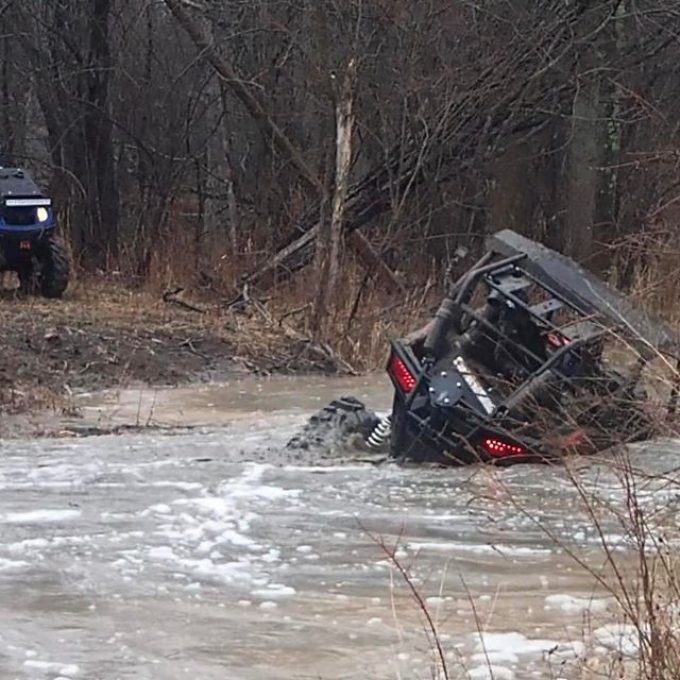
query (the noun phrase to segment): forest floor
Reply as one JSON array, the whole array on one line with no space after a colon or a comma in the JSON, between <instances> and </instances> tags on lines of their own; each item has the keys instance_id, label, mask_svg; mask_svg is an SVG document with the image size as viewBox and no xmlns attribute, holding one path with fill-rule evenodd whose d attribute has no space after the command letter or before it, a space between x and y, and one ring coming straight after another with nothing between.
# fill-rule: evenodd
<instances>
[{"instance_id":1,"label":"forest floor","mask_svg":"<svg viewBox=\"0 0 680 680\"><path fill-rule=\"evenodd\" d=\"M163 296L131 290L108 283L76 283L60 301L19 295L13 288L3 288L0 292L0 434L21 434L22 416L43 411L68 411L72 394L110 389L143 386L169 386L200 382L219 381L250 374L335 372L343 366L322 348L262 310L234 313L214 301L207 305L188 301L180 296Z\"/></svg>"}]
</instances>

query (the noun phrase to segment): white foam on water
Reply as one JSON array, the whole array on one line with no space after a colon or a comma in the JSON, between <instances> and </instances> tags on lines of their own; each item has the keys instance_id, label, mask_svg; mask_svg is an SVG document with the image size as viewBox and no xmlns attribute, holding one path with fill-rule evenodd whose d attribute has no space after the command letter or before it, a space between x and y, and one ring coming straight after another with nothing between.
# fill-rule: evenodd
<instances>
[{"instance_id":1,"label":"white foam on water","mask_svg":"<svg viewBox=\"0 0 680 680\"><path fill-rule=\"evenodd\" d=\"M263 610L267 610L276 609L278 606L276 602L272 601L265 601L261 603L260 602L259 608Z\"/></svg>"},{"instance_id":2,"label":"white foam on water","mask_svg":"<svg viewBox=\"0 0 680 680\"><path fill-rule=\"evenodd\" d=\"M57 523L75 520L81 516L81 511L74 509L41 509L31 511L7 513L0 516L0 523L7 524L30 524Z\"/></svg>"},{"instance_id":3,"label":"white foam on water","mask_svg":"<svg viewBox=\"0 0 680 680\"><path fill-rule=\"evenodd\" d=\"M24 569L29 567L32 565L28 562L19 560L12 560L0 557L0 571L15 571Z\"/></svg>"},{"instance_id":4,"label":"white foam on water","mask_svg":"<svg viewBox=\"0 0 680 680\"><path fill-rule=\"evenodd\" d=\"M475 665L469 670L469 679L474 680L514 680L515 672L512 667L519 663L521 656L536 655L542 655L556 647L557 643L547 640L531 639L520 633L514 632L506 633L489 633L473 634L476 650L469 660Z\"/></svg>"},{"instance_id":5,"label":"white foam on water","mask_svg":"<svg viewBox=\"0 0 680 680\"><path fill-rule=\"evenodd\" d=\"M52 548L57 548L81 545L90 541L90 537L82 535L80 536L54 536L48 539L43 537L31 539L25 539L21 541L10 543L3 546L6 551L12 555L25 554L39 555L42 551Z\"/></svg>"},{"instance_id":6,"label":"white foam on water","mask_svg":"<svg viewBox=\"0 0 680 680\"><path fill-rule=\"evenodd\" d=\"M173 550L170 546L160 546L149 549L148 553L148 557L155 560L176 560L177 558Z\"/></svg>"},{"instance_id":7,"label":"white foam on water","mask_svg":"<svg viewBox=\"0 0 680 680\"><path fill-rule=\"evenodd\" d=\"M146 467L149 479L134 478L138 465L133 461L112 471L105 465L94 484L104 498L96 507L86 497L88 525L8 527L11 543L3 545L3 557L49 566L49 561L39 563L47 549L59 553L59 545L91 544L59 556L55 564L64 585L109 599L114 604L101 619L117 608L127 614L130 605L153 592L164 615L175 607L178 615L197 619L171 641L176 644L203 639L205 619L217 615L229 634L230 619L215 608L236 609L235 638L248 635L253 625L293 622L276 630L285 645L309 644L308 632L312 627L317 645L326 645L329 656L338 650L349 655L345 638L360 639L362 622L378 646L394 637L388 607L364 609L372 595L389 591L389 577L376 572L380 555L351 522L356 515L391 536L405 523L408 555L423 550L422 562L415 565L416 572L428 582L423 591L432 594L427 606L461 607L457 599L442 598L429 576L432 563L438 567L460 553L461 571L474 570L473 592L495 593L498 580L512 574L511 597L524 598L521 556L538 557L527 573L539 604L554 610L538 617L551 622L543 631L525 614L527 603L520 599L507 623L519 632L485 635L485 654L475 633L472 638L453 627L451 649L461 638L473 679L517 680L540 676L542 656L550 651L551 659L578 653L578 647L532 638L552 637L552 626L586 610L605 611L605 601L588 598L588 583L571 589L571 576L558 580L563 593L545 598L555 577L566 574L566 560L542 560L542 540L537 531L521 531L521 522L511 518L502 498L495 505L502 531L491 531L478 513L466 510L459 496L447 499L459 485L457 472L443 472L436 479L427 471L417 470L410 485L408 470L395 476L362 464L355 469L318 467L319 476L301 474L301 468L290 467L290 473L265 465L242 465L229 461L199 473L194 466L182 478L180 469ZM49 494L28 505L22 492L17 504L7 504L2 510L16 516L20 510L65 506L66 493ZM539 506L551 524L553 510L566 533L583 521L550 500ZM619 643L614 631L605 628L595 631L600 652ZM26 677L67 678L57 666L48 670L24 668ZM76 645L78 661L88 653L66 631L63 635L63 658L69 659L69 645ZM319 604L318 623L308 626L309 612L301 609L308 599ZM158 477L203 480L203 484L152 481ZM350 648L361 668L364 644ZM333 590L343 580L350 598ZM544 561L550 578L538 578ZM205 611L199 611L198 594L204 594ZM320 556L325 561L318 566L306 561ZM109 486L108 479L134 481ZM78 531L92 536L60 537ZM503 612L491 623L503 626ZM498 554L518 557L503 562ZM116 581L106 582L112 567ZM254 635L254 651L259 651L258 635ZM441 482L448 474L457 484ZM460 625L470 624L467 612ZM138 536L122 530L139 529ZM526 480L535 482L533 470ZM43 652L35 660L51 657ZM126 489L107 493L106 488ZM342 519L325 521L331 515Z\"/></svg>"},{"instance_id":8,"label":"white foam on water","mask_svg":"<svg viewBox=\"0 0 680 680\"><path fill-rule=\"evenodd\" d=\"M508 664L515 664L519 662L519 656L513 652L508 650L501 651L487 651L487 653L480 652L472 655L470 661L475 664L485 664L489 663L493 665Z\"/></svg>"},{"instance_id":9,"label":"white foam on water","mask_svg":"<svg viewBox=\"0 0 680 680\"><path fill-rule=\"evenodd\" d=\"M604 612L608 609L609 603L608 599L578 597L567 594L555 594L545 597L545 610L558 609L567 613L581 613L585 612L598 613Z\"/></svg>"},{"instance_id":10,"label":"white foam on water","mask_svg":"<svg viewBox=\"0 0 680 680\"><path fill-rule=\"evenodd\" d=\"M284 465L281 469L288 472L323 474L337 474L339 469L343 472L366 472L373 469L371 465L365 464L355 465L346 464L317 466L305 465Z\"/></svg>"},{"instance_id":11,"label":"white foam on water","mask_svg":"<svg viewBox=\"0 0 680 680\"><path fill-rule=\"evenodd\" d=\"M195 491L204 489L204 487L201 483L195 482L188 482L164 480L160 480L144 484L147 486L158 488L169 488L187 491Z\"/></svg>"},{"instance_id":12,"label":"white foam on water","mask_svg":"<svg viewBox=\"0 0 680 680\"><path fill-rule=\"evenodd\" d=\"M105 466L100 462L83 462L82 464L74 465L67 463L60 463L33 468L27 471L25 476L31 487L52 488L62 488L70 486L79 486L97 479L102 473Z\"/></svg>"},{"instance_id":13,"label":"white foam on water","mask_svg":"<svg viewBox=\"0 0 680 680\"><path fill-rule=\"evenodd\" d=\"M514 672L510 669L501 666L489 665L474 667L468 671L468 676L470 680L514 680L515 676Z\"/></svg>"},{"instance_id":14,"label":"white foam on water","mask_svg":"<svg viewBox=\"0 0 680 680\"><path fill-rule=\"evenodd\" d=\"M536 654L542 654L559 647L558 643L554 641L545 639L531 639L518 632L494 633L485 632L480 634L476 633L472 634L477 648L478 652L490 654L511 654L516 656Z\"/></svg>"},{"instance_id":15,"label":"white foam on water","mask_svg":"<svg viewBox=\"0 0 680 680\"><path fill-rule=\"evenodd\" d=\"M271 579L270 572L274 564L279 569L285 565L281 562L281 546L271 541L257 541L251 537L252 525L274 506L279 509L297 505L301 491L267 483L263 478L270 465L248 464L239 476L220 482L214 494L178 499L166 504L152 505L142 512L158 522L153 535L157 545L145 551L150 561L187 572L192 578L217 580L230 584L251 585L257 588L257 596L272 600L291 596L296 592L283 584L274 584L269 591L265 588Z\"/></svg>"},{"instance_id":16,"label":"white foam on water","mask_svg":"<svg viewBox=\"0 0 680 680\"><path fill-rule=\"evenodd\" d=\"M553 552L551 549L545 548L526 546L518 546L503 544L490 544L450 542L438 542L412 541L407 544L408 549L416 552L425 551L441 552L464 553L471 553L475 554L486 555L523 556L549 555Z\"/></svg>"},{"instance_id":17,"label":"white foam on water","mask_svg":"<svg viewBox=\"0 0 680 680\"><path fill-rule=\"evenodd\" d=\"M80 672L78 665L72 664L67 664L56 662L44 661L33 659L29 659L23 662L23 667L30 671L37 671L43 674L48 674L52 675L56 674L61 676L70 678L78 675Z\"/></svg>"},{"instance_id":18,"label":"white foam on water","mask_svg":"<svg viewBox=\"0 0 680 680\"><path fill-rule=\"evenodd\" d=\"M159 503L148 507L139 514L142 516L147 516L151 514L170 514L172 511L171 507L166 503Z\"/></svg>"},{"instance_id":19,"label":"white foam on water","mask_svg":"<svg viewBox=\"0 0 680 680\"><path fill-rule=\"evenodd\" d=\"M281 561L281 553L280 549L276 548L271 548L265 554L260 556L260 560L265 563L274 564Z\"/></svg>"},{"instance_id":20,"label":"white foam on water","mask_svg":"<svg viewBox=\"0 0 680 680\"><path fill-rule=\"evenodd\" d=\"M254 547L258 545L254 540L232 529L224 529L219 535L219 540L229 543L236 546L247 547Z\"/></svg>"},{"instance_id":21,"label":"white foam on water","mask_svg":"<svg viewBox=\"0 0 680 680\"><path fill-rule=\"evenodd\" d=\"M602 646L610 650L616 651L626 656L633 656L639 652L639 633L636 627L631 624L608 624L598 628L593 631L593 638Z\"/></svg>"},{"instance_id":22,"label":"white foam on water","mask_svg":"<svg viewBox=\"0 0 680 680\"><path fill-rule=\"evenodd\" d=\"M263 589L257 589L250 592L251 596L264 599L271 600L288 598L293 596L296 594L296 590L292 587L281 584L274 583L270 583Z\"/></svg>"}]
</instances>

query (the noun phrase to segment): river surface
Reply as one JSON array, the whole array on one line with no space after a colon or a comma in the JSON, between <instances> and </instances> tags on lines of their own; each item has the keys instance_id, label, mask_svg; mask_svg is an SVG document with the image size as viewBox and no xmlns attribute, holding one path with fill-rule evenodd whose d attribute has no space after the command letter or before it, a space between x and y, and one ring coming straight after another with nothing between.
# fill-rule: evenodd
<instances>
[{"instance_id":1,"label":"river surface","mask_svg":"<svg viewBox=\"0 0 680 680\"><path fill-rule=\"evenodd\" d=\"M81 400L85 422L187 426L193 429L91 437L0 442L0 678L129 680L398 679L442 677L442 657L450 678L580 678L577 657L591 651L604 662L617 652L634 653L635 642L606 589L570 555L574 552L595 573L609 579L600 543L603 534L623 564L629 563L630 545L616 514L625 506L619 474L593 462L564 468L526 466L500 471L478 468L439 470L370 464L347 457L317 465L286 460L279 448L312 412L334 396L351 392L386 410L390 397L386 381L381 376L358 380L250 379L219 386L85 396ZM676 485L656 476L678 467L680 447L669 441L630 455L642 472L639 492L642 503L675 516ZM597 497L601 531L595 530L577 488ZM422 609L427 609L440 638L441 658L437 652ZM392 560L389 551L407 573L420 602Z\"/></svg>"}]
</instances>

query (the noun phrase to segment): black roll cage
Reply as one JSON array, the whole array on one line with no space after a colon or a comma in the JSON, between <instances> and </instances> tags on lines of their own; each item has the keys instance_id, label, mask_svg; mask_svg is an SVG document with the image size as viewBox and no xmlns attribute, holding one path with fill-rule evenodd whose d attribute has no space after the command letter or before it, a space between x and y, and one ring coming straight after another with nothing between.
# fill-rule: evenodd
<instances>
[{"instance_id":1,"label":"black roll cage","mask_svg":"<svg viewBox=\"0 0 680 680\"><path fill-rule=\"evenodd\" d=\"M503 340L539 363L539 368L502 403L495 412L513 402L519 392L526 392L526 387L548 371L567 353L577 351L584 346L610 335L624 337L637 352L638 362L626 385L633 385L639 378L648 362L657 354L676 356L677 369L667 408L669 416L676 412L680 391L680 356L668 350L676 350L678 343L674 332L659 321L634 310L621 294L610 288L567 258L510 231L498 232L492 239L492 247L476 264L454 283L437 310L432 325L423 343L422 373L418 377L418 384L428 375L434 365L443 356L442 345L452 327L458 334L462 334L461 322L465 315L497 333L497 329L477 310L468 303L481 282L527 314L543 328L560 334L564 329L553 324L548 315L539 315L534 306L515 295L512 289L498 282L499 278L514 276L519 280L526 280L542 289L562 307L569 309L592 326L590 334L572 340L545 360L537 356L527 348L507 337ZM552 280L551 264L555 264L556 273L573 277L572 281ZM529 244L534 252L516 252L518 244ZM583 281L584 290L570 290L567 284ZM501 244L501 248L493 247L494 243ZM622 311L618 312L617 302Z\"/></svg>"}]
</instances>

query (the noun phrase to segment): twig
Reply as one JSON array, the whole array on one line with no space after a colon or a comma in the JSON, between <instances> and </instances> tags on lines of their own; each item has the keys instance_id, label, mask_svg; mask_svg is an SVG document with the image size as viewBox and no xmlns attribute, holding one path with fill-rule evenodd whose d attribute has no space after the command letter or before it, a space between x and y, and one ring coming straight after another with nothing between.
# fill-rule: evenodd
<instances>
[{"instance_id":1,"label":"twig","mask_svg":"<svg viewBox=\"0 0 680 680\"><path fill-rule=\"evenodd\" d=\"M162 293L162 298L165 303L174 304L187 310L202 314L206 314L207 310L187 302L176 297L179 293L183 292L183 288L180 287L173 290L167 290Z\"/></svg>"},{"instance_id":2,"label":"twig","mask_svg":"<svg viewBox=\"0 0 680 680\"><path fill-rule=\"evenodd\" d=\"M449 680L449 676L448 669L444 652L438 633L437 628L426 604L422 596L418 591L408 571L396 556L398 541L393 548L388 547L382 538L377 537L364 528L368 536L383 552L387 557L389 561L395 568L410 591L419 608L426 620L428 629L431 635L435 645L444 680Z\"/></svg>"},{"instance_id":3,"label":"twig","mask_svg":"<svg viewBox=\"0 0 680 680\"><path fill-rule=\"evenodd\" d=\"M294 309L288 311L282 315L279 319L279 325L282 325L283 321L288 318L292 316L296 315L308 309L311 305L311 303L307 303L303 305Z\"/></svg>"},{"instance_id":4,"label":"twig","mask_svg":"<svg viewBox=\"0 0 680 680\"><path fill-rule=\"evenodd\" d=\"M373 273L367 269L364 274L362 281L357 293L345 325L345 336L349 333L352 324L358 312L363 293L369 281L372 277Z\"/></svg>"},{"instance_id":5,"label":"twig","mask_svg":"<svg viewBox=\"0 0 680 680\"><path fill-rule=\"evenodd\" d=\"M250 296L248 284L244 284L242 295L243 301L247 304L251 304L260 314L269 325L273 325L274 321L272 316L258 299Z\"/></svg>"},{"instance_id":6,"label":"twig","mask_svg":"<svg viewBox=\"0 0 680 680\"><path fill-rule=\"evenodd\" d=\"M488 669L493 679L493 673L491 661L488 652L485 640L484 639L484 632L481 625L481 621L478 614L475 603L463 576L461 575L461 581L472 610L475 623L480 640L480 644L486 661Z\"/></svg>"},{"instance_id":7,"label":"twig","mask_svg":"<svg viewBox=\"0 0 680 680\"><path fill-rule=\"evenodd\" d=\"M320 351L328 357L332 362L341 367L350 375L356 376L358 373L348 362L337 356L333 349L327 343L317 342L310 342L310 346Z\"/></svg>"},{"instance_id":8,"label":"twig","mask_svg":"<svg viewBox=\"0 0 680 680\"><path fill-rule=\"evenodd\" d=\"M200 351L195 347L191 338L188 338L179 344L180 347L185 347L193 354L205 360L206 361L210 361L211 357L207 354Z\"/></svg>"}]
</instances>

